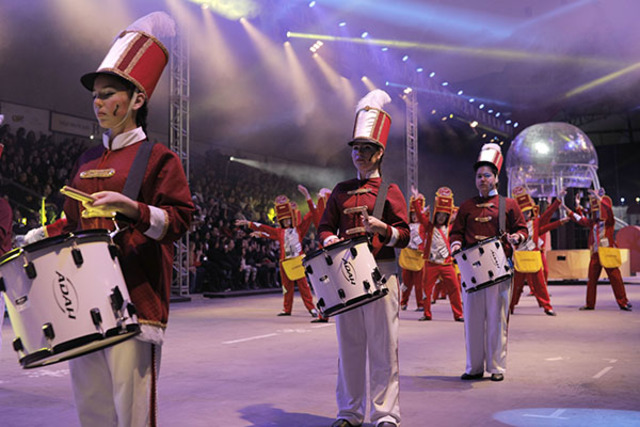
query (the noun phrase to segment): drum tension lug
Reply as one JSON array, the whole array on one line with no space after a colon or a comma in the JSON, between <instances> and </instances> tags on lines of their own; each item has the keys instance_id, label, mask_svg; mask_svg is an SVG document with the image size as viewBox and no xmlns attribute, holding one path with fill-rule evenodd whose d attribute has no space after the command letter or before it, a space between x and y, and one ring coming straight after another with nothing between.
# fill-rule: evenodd
<instances>
[{"instance_id":1,"label":"drum tension lug","mask_svg":"<svg viewBox=\"0 0 640 427\"><path fill-rule=\"evenodd\" d=\"M119 254L119 250L118 246L114 245L115 244L110 244L108 247L109 252L112 259L116 259Z\"/></svg>"},{"instance_id":2,"label":"drum tension lug","mask_svg":"<svg viewBox=\"0 0 640 427\"><path fill-rule=\"evenodd\" d=\"M0 292L6 292L6 288L5 286L3 277L0 277ZM4 315L4 313L1 314Z\"/></svg>"},{"instance_id":3,"label":"drum tension lug","mask_svg":"<svg viewBox=\"0 0 640 427\"><path fill-rule=\"evenodd\" d=\"M350 250L351 254L354 258L357 257L357 253L358 253L356 248L355 247L351 247Z\"/></svg>"},{"instance_id":4,"label":"drum tension lug","mask_svg":"<svg viewBox=\"0 0 640 427\"><path fill-rule=\"evenodd\" d=\"M488 271L488 276L491 278L493 278L494 274L493 271Z\"/></svg>"},{"instance_id":5,"label":"drum tension lug","mask_svg":"<svg viewBox=\"0 0 640 427\"><path fill-rule=\"evenodd\" d=\"M369 282L365 280L364 282L363 280L363 286L365 290L370 291L368 290L372 287L371 286Z\"/></svg>"},{"instance_id":6,"label":"drum tension lug","mask_svg":"<svg viewBox=\"0 0 640 427\"><path fill-rule=\"evenodd\" d=\"M325 306L325 302L323 298L320 298L320 300L318 300L317 304L316 304L319 309L320 309L320 308Z\"/></svg>"},{"instance_id":7,"label":"drum tension lug","mask_svg":"<svg viewBox=\"0 0 640 427\"><path fill-rule=\"evenodd\" d=\"M25 272L28 278L30 279L34 279L37 275L37 273L34 264L31 262L29 262L24 265Z\"/></svg>"},{"instance_id":8,"label":"drum tension lug","mask_svg":"<svg viewBox=\"0 0 640 427\"><path fill-rule=\"evenodd\" d=\"M482 255L483 255L485 251L484 251L483 247L480 246L478 249L479 254Z\"/></svg>"},{"instance_id":9,"label":"drum tension lug","mask_svg":"<svg viewBox=\"0 0 640 427\"><path fill-rule=\"evenodd\" d=\"M372 272L372 278L377 284L382 279L382 275L377 267L375 267Z\"/></svg>"},{"instance_id":10,"label":"drum tension lug","mask_svg":"<svg viewBox=\"0 0 640 427\"><path fill-rule=\"evenodd\" d=\"M93 324L96 326L98 326L102 323L102 319L100 311L98 308L94 308L90 310L90 312Z\"/></svg>"},{"instance_id":11,"label":"drum tension lug","mask_svg":"<svg viewBox=\"0 0 640 427\"><path fill-rule=\"evenodd\" d=\"M78 249L75 248L71 250L71 251L74 262L76 265L76 267L80 267L83 263L83 257L81 251Z\"/></svg>"},{"instance_id":12,"label":"drum tension lug","mask_svg":"<svg viewBox=\"0 0 640 427\"><path fill-rule=\"evenodd\" d=\"M346 295L343 289L339 289L338 292L338 294L341 299L345 299Z\"/></svg>"},{"instance_id":13,"label":"drum tension lug","mask_svg":"<svg viewBox=\"0 0 640 427\"><path fill-rule=\"evenodd\" d=\"M332 265L333 263L333 259L332 261L331 255L330 257L327 253L325 256L325 260L327 264L328 265Z\"/></svg>"},{"instance_id":14,"label":"drum tension lug","mask_svg":"<svg viewBox=\"0 0 640 427\"><path fill-rule=\"evenodd\" d=\"M111 302L111 306L114 312L115 313L121 310L124 302L124 299L120 290L117 286L112 289L112 293L110 297Z\"/></svg>"},{"instance_id":15,"label":"drum tension lug","mask_svg":"<svg viewBox=\"0 0 640 427\"><path fill-rule=\"evenodd\" d=\"M46 338L52 341L55 337L55 332L51 323L47 323L42 326L43 333Z\"/></svg>"},{"instance_id":16,"label":"drum tension lug","mask_svg":"<svg viewBox=\"0 0 640 427\"><path fill-rule=\"evenodd\" d=\"M13 345L14 351L19 352L23 351L24 349L21 338L15 338L13 341Z\"/></svg>"},{"instance_id":17,"label":"drum tension lug","mask_svg":"<svg viewBox=\"0 0 640 427\"><path fill-rule=\"evenodd\" d=\"M309 275L313 275L313 270L311 266L312 265L308 265L307 267L306 265L306 274Z\"/></svg>"},{"instance_id":18,"label":"drum tension lug","mask_svg":"<svg viewBox=\"0 0 640 427\"><path fill-rule=\"evenodd\" d=\"M131 303L129 303L131 302L127 303L127 311L129 315L130 318L133 318L137 313L135 306Z\"/></svg>"}]
</instances>

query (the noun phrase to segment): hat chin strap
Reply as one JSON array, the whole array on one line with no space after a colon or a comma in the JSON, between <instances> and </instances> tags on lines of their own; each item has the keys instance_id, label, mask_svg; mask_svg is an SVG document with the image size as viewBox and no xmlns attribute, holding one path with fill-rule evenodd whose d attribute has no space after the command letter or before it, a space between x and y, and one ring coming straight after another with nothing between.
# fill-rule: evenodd
<instances>
[{"instance_id":1,"label":"hat chin strap","mask_svg":"<svg viewBox=\"0 0 640 427\"><path fill-rule=\"evenodd\" d=\"M136 100L136 96L139 92L136 88L132 95L127 111L125 115L121 121L111 128L109 133L110 141L114 136L122 132L115 132L117 129L122 127L129 118L132 113L134 104Z\"/></svg>"}]
</instances>

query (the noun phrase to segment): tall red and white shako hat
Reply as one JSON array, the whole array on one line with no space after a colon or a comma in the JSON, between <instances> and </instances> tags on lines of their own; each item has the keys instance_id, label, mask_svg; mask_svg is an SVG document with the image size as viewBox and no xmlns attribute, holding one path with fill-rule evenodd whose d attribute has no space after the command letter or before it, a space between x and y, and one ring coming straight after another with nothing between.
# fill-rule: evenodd
<instances>
[{"instance_id":1,"label":"tall red and white shako hat","mask_svg":"<svg viewBox=\"0 0 640 427\"><path fill-rule=\"evenodd\" d=\"M283 195L278 195L275 200L275 206L276 218L278 222L280 222L285 219L291 219L293 225L294 219L294 211L290 201L287 196Z\"/></svg>"},{"instance_id":2,"label":"tall red and white shako hat","mask_svg":"<svg viewBox=\"0 0 640 427\"><path fill-rule=\"evenodd\" d=\"M439 188L436 192L433 217L433 221L435 222L435 215L440 212L444 213L448 215L450 220L454 207L454 203L453 194L452 190L448 187L443 186Z\"/></svg>"},{"instance_id":3,"label":"tall red and white shako hat","mask_svg":"<svg viewBox=\"0 0 640 427\"><path fill-rule=\"evenodd\" d=\"M349 143L350 146L356 142L366 142L374 144L380 147L384 150L386 146L391 124L391 116L381 108L392 100L385 91L379 89L375 89L363 97L358 103L356 109L356 115L352 139Z\"/></svg>"},{"instance_id":4,"label":"tall red and white shako hat","mask_svg":"<svg viewBox=\"0 0 640 427\"><path fill-rule=\"evenodd\" d=\"M496 175L499 175L503 162L503 158L500 146L494 143L485 143L480 152L478 159L474 165L474 169L476 172L479 167L488 165L496 169Z\"/></svg>"},{"instance_id":5,"label":"tall red and white shako hat","mask_svg":"<svg viewBox=\"0 0 640 427\"><path fill-rule=\"evenodd\" d=\"M525 188L521 186L517 186L512 189L512 194L514 198L518 204L522 212L529 210L533 210L536 205L533 199Z\"/></svg>"},{"instance_id":6,"label":"tall red and white shako hat","mask_svg":"<svg viewBox=\"0 0 640 427\"><path fill-rule=\"evenodd\" d=\"M145 95L146 99L150 98L169 59L168 51L158 38L175 36L175 22L169 15L163 12L154 12L137 20L117 36L106 56L96 71L81 76L81 84L92 92L94 81L99 74L110 74L119 76L132 83Z\"/></svg>"}]
</instances>

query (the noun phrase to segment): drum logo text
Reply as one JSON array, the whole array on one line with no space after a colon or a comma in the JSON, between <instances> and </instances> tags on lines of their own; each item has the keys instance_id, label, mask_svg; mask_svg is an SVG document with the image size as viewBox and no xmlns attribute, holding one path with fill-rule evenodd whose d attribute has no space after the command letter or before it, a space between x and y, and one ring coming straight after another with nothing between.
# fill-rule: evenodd
<instances>
[{"instance_id":1,"label":"drum logo text","mask_svg":"<svg viewBox=\"0 0 640 427\"><path fill-rule=\"evenodd\" d=\"M356 285L355 274L354 275L355 270L352 264L348 261L344 259L343 258L342 263L343 268L341 269L344 277L349 283L355 286Z\"/></svg>"},{"instance_id":2,"label":"drum logo text","mask_svg":"<svg viewBox=\"0 0 640 427\"><path fill-rule=\"evenodd\" d=\"M77 292L72 282L64 275L56 271L57 278L55 279L53 284L54 296L57 304L61 311L66 314L69 319L76 319L76 316L78 308L78 299Z\"/></svg>"}]
</instances>

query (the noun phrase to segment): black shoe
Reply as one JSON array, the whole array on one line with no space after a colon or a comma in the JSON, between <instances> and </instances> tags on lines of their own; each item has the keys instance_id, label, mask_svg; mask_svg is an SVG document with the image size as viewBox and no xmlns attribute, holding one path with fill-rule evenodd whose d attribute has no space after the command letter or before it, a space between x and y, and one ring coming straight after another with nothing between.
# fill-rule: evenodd
<instances>
[{"instance_id":1,"label":"black shoe","mask_svg":"<svg viewBox=\"0 0 640 427\"><path fill-rule=\"evenodd\" d=\"M333 427L357 427L360 425L356 425L352 424L346 420L344 419L338 419L330 426Z\"/></svg>"},{"instance_id":2,"label":"black shoe","mask_svg":"<svg viewBox=\"0 0 640 427\"><path fill-rule=\"evenodd\" d=\"M323 318L319 317L311 321L310 323L328 323L328 319L327 318Z\"/></svg>"},{"instance_id":3,"label":"black shoe","mask_svg":"<svg viewBox=\"0 0 640 427\"><path fill-rule=\"evenodd\" d=\"M460 376L461 380L478 380L483 378L483 373L476 374L472 374L464 373Z\"/></svg>"},{"instance_id":4,"label":"black shoe","mask_svg":"<svg viewBox=\"0 0 640 427\"><path fill-rule=\"evenodd\" d=\"M550 316L556 316L556 313L552 310L544 310L544 313Z\"/></svg>"},{"instance_id":5,"label":"black shoe","mask_svg":"<svg viewBox=\"0 0 640 427\"><path fill-rule=\"evenodd\" d=\"M500 373L495 373L491 374L491 381L497 381L495 382L502 381L503 381L504 377L504 375Z\"/></svg>"},{"instance_id":6,"label":"black shoe","mask_svg":"<svg viewBox=\"0 0 640 427\"><path fill-rule=\"evenodd\" d=\"M631 304L628 304L624 306L620 306L620 309L624 311L632 311L632 307Z\"/></svg>"},{"instance_id":7,"label":"black shoe","mask_svg":"<svg viewBox=\"0 0 640 427\"><path fill-rule=\"evenodd\" d=\"M422 317L417 320L419 321L431 321L432 319L432 317L431 316L427 316L426 315L422 316Z\"/></svg>"},{"instance_id":8,"label":"black shoe","mask_svg":"<svg viewBox=\"0 0 640 427\"><path fill-rule=\"evenodd\" d=\"M578 309L581 311L587 311L594 310L594 307L583 306Z\"/></svg>"},{"instance_id":9,"label":"black shoe","mask_svg":"<svg viewBox=\"0 0 640 427\"><path fill-rule=\"evenodd\" d=\"M402 305L401 306L401 310L405 311L407 310L407 306L408 305L404 304Z\"/></svg>"},{"instance_id":10,"label":"black shoe","mask_svg":"<svg viewBox=\"0 0 640 427\"><path fill-rule=\"evenodd\" d=\"M464 318L462 317L457 318L453 319L457 322L464 322Z\"/></svg>"},{"instance_id":11,"label":"black shoe","mask_svg":"<svg viewBox=\"0 0 640 427\"><path fill-rule=\"evenodd\" d=\"M417 307L414 311L418 312L422 312L424 309L424 307Z\"/></svg>"},{"instance_id":12,"label":"black shoe","mask_svg":"<svg viewBox=\"0 0 640 427\"><path fill-rule=\"evenodd\" d=\"M277 316L291 316L291 313L285 312L283 311L279 313L278 312Z\"/></svg>"}]
</instances>

